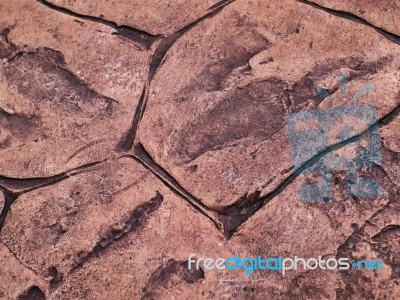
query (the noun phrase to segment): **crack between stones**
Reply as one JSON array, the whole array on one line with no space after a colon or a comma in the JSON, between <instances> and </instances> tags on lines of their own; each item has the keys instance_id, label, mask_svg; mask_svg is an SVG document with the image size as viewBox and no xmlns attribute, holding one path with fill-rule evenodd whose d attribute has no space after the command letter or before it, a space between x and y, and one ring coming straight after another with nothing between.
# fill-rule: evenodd
<instances>
[{"instance_id":1,"label":"crack between stones","mask_svg":"<svg viewBox=\"0 0 400 300\"><path fill-rule=\"evenodd\" d=\"M400 44L400 36L396 34L390 32L386 30L371 23L365 19L362 18L354 14L345 11L333 9L331 8L325 7L311 1L305 0L297 0L298 2L311 6L315 8L326 12L332 15L342 18L350 20L354 22L360 23L364 25L373 29L391 41L397 44Z\"/></svg>"},{"instance_id":2,"label":"crack between stones","mask_svg":"<svg viewBox=\"0 0 400 300\"><path fill-rule=\"evenodd\" d=\"M164 36L162 35L154 35L150 33L140 29L135 28L131 26L125 25L119 25L115 22L98 17L81 14L60 6L58 6L46 0L36 0L40 3L48 8L70 16L77 18L82 19L93 22L102 24L112 28L116 30L115 34L120 36L133 42L139 50L148 50L154 42Z\"/></svg>"},{"instance_id":3,"label":"crack between stones","mask_svg":"<svg viewBox=\"0 0 400 300\"><path fill-rule=\"evenodd\" d=\"M18 197L26 193L45 187L51 186L72 177L85 172L100 164L105 162L106 160L95 162L89 163L72 169L56 175L48 177L26 178L15 178L0 176L0 192L4 194L4 206L1 212L0 217L0 233L4 226L6 218L12 206L16 201Z\"/></svg>"},{"instance_id":4,"label":"crack between stones","mask_svg":"<svg viewBox=\"0 0 400 300\"><path fill-rule=\"evenodd\" d=\"M224 9L224 7L232 3L237 0L231 0L229 1L222 1L216 6L208 9L212 10L200 18L187 25L165 38L159 43L154 51L150 61L149 68L148 77L144 87L133 117L132 123L130 128L123 136L117 146L117 152L128 152L133 146L139 125L144 115L146 109L149 91L153 79L160 66L162 65L169 50L175 43L175 42L187 32L201 22L216 15Z\"/></svg>"},{"instance_id":5,"label":"crack between stones","mask_svg":"<svg viewBox=\"0 0 400 300\"><path fill-rule=\"evenodd\" d=\"M145 107L147 95L148 92L147 87L148 83L145 83L141 96L137 105L131 125L129 129L118 142L116 149L117 152L125 152L129 151L132 147L136 136L139 125L141 119L142 111Z\"/></svg>"},{"instance_id":6,"label":"crack between stones","mask_svg":"<svg viewBox=\"0 0 400 300\"><path fill-rule=\"evenodd\" d=\"M0 176L0 185L5 191L13 193L19 196L25 193L41 188L53 185L63 180L74 176L87 171L87 169L91 168L102 163L107 160L98 161L86 164L80 166L72 169L53 176L46 177L26 178L14 178L10 177Z\"/></svg>"},{"instance_id":7,"label":"crack between stones","mask_svg":"<svg viewBox=\"0 0 400 300\"><path fill-rule=\"evenodd\" d=\"M186 202L193 208L198 212L205 217L215 225L219 230L223 230L224 224L219 213L209 208L180 185L178 181L172 176L162 167L154 161L154 160L142 145L140 143L135 145L134 150L134 155L128 154L124 155L123 157L129 158L134 160L140 164L144 167L159 180L172 192L177 195Z\"/></svg>"}]
</instances>

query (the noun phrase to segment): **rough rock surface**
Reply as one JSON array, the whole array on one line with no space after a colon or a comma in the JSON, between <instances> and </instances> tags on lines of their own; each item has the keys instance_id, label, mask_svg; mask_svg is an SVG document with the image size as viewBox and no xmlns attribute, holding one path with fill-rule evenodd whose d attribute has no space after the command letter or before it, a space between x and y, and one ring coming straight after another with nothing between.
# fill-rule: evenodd
<instances>
[{"instance_id":1,"label":"rough rock surface","mask_svg":"<svg viewBox=\"0 0 400 300\"><path fill-rule=\"evenodd\" d=\"M125 1L7 0L0 3L0 299L400 299L400 22L400 6L394 1L265 1L261 0L189 1ZM243 271L188 269L187 260L192 252L198 257L227 258L236 255L242 257L348 257L351 261L378 259L384 262L384 270L291 270L284 276L278 271L256 271L247 276ZM332 202L301 202L299 194L305 185L320 181L318 174L307 173L313 166L335 156L354 157L366 150L373 130L378 132L380 160L356 171L358 178L370 178L379 185L379 193L375 198L359 197L351 188L357 184L345 169L332 173ZM315 148L311 142L306 156L295 164L289 118L302 113L353 110L367 106L376 109L376 120L362 126L350 118L337 116L339 126L322 133L334 138ZM341 135L343 123L354 126L350 135ZM314 126L311 121L298 126L307 128Z\"/></svg>"}]
</instances>

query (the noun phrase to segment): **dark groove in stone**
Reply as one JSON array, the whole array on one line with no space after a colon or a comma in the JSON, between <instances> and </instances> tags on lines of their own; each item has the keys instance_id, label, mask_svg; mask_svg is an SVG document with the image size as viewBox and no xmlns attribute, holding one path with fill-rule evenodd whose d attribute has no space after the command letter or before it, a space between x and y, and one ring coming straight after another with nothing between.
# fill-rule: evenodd
<instances>
[{"instance_id":1,"label":"dark groove in stone","mask_svg":"<svg viewBox=\"0 0 400 300\"><path fill-rule=\"evenodd\" d=\"M4 28L0 33L0 59L2 59L11 57L14 53L16 49L16 47L9 39L9 35L11 31L11 29L9 28Z\"/></svg>"},{"instance_id":2,"label":"dark groove in stone","mask_svg":"<svg viewBox=\"0 0 400 300\"><path fill-rule=\"evenodd\" d=\"M122 221L122 224L116 224L110 227L108 231L102 239L95 245L93 249L82 258L80 260L71 270L70 273L72 273L83 267L85 264L95 258L97 258L108 248L116 242L121 240L127 236L128 234L137 232L141 230L148 221L152 213L154 213L162 204L164 199L162 195L157 191L155 197L146 202L139 205L134 210L130 212L129 217Z\"/></svg>"},{"instance_id":3,"label":"dark groove in stone","mask_svg":"<svg viewBox=\"0 0 400 300\"><path fill-rule=\"evenodd\" d=\"M86 164L60 174L48 177L28 178L15 178L0 176L0 190L4 195L4 206L1 212L0 217L0 233L4 225L5 220L12 206L18 198L21 195L40 188L51 186L69 178L84 172L93 167L105 161L95 162Z\"/></svg>"},{"instance_id":4,"label":"dark groove in stone","mask_svg":"<svg viewBox=\"0 0 400 300\"><path fill-rule=\"evenodd\" d=\"M51 9L70 16L102 24L110 27L118 31L115 34L128 39L135 43L141 50L145 49L148 50L154 42L162 37L162 35L154 35L142 30L126 25L118 25L116 22L107 20L99 17L91 16L78 13L63 7L58 6L46 0L36 0L40 3Z\"/></svg>"},{"instance_id":5,"label":"dark groove in stone","mask_svg":"<svg viewBox=\"0 0 400 300\"><path fill-rule=\"evenodd\" d=\"M315 8L326 12L335 16L350 20L354 22L360 23L369 27L372 28L385 37L395 43L400 44L400 36L396 34L390 32L369 22L366 20L354 14L345 11L332 9L330 8L325 7L313 2L305 0L297 0L298 2L309 5Z\"/></svg>"},{"instance_id":6,"label":"dark groove in stone","mask_svg":"<svg viewBox=\"0 0 400 300\"><path fill-rule=\"evenodd\" d=\"M227 5L237 0L222 0L218 2L208 8L207 10L210 11L214 10Z\"/></svg>"},{"instance_id":7,"label":"dark groove in stone","mask_svg":"<svg viewBox=\"0 0 400 300\"><path fill-rule=\"evenodd\" d=\"M0 32L0 36L4 38L5 42L11 46L14 46L15 47L10 41L8 37L9 33L10 35L11 30L10 28L6 28L4 29Z\"/></svg>"},{"instance_id":8,"label":"dark groove in stone","mask_svg":"<svg viewBox=\"0 0 400 300\"><path fill-rule=\"evenodd\" d=\"M6 218L11 207L18 197L18 195L0 188L0 192L2 192L4 197L4 205L1 212L0 217L0 233L5 223Z\"/></svg>"},{"instance_id":9,"label":"dark groove in stone","mask_svg":"<svg viewBox=\"0 0 400 300\"><path fill-rule=\"evenodd\" d=\"M65 179L86 171L87 169L96 166L104 161L99 161L97 162L89 163L59 174L52 176L48 177L26 178L15 178L0 176L0 187L2 187L7 191L14 193L19 196L20 195L32 191L36 189L45 187L53 185Z\"/></svg>"},{"instance_id":10,"label":"dark groove in stone","mask_svg":"<svg viewBox=\"0 0 400 300\"><path fill-rule=\"evenodd\" d=\"M371 237L371 240L375 240L379 241L379 240L382 236L387 234L389 233L396 232L400 232L400 225L387 225L378 233Z\"/></svg>"},{"instance_id":11,"label":"dark groove in stone","mask_svg":"<svg viewBox=\"0 0 400 300\"><path fill-rule=\"evenodd\" d=\"M132 148L136 135L141 117L141 109L144 105L147 92L147 89L146 84L143 89L142 94L138 103L137 108L135 111L134 117L130 128L120 140L117 146L116 152L124 152L128 151Z\"/></svg>"}]
</instances>

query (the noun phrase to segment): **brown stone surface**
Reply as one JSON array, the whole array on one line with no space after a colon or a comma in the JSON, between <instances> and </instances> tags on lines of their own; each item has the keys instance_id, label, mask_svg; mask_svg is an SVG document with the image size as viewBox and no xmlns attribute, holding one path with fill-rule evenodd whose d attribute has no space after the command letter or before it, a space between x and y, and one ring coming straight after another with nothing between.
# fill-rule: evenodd
<instances>
[{"instance_id":1,"label":"brown stone surface","mask_svg":"<svg viewBox=\"0 0 400 300\"><path fill-rule=\"evenodd\" d=\"M400 189L400 35L398 19L399 7L394 1L264 1L260 0L214 1L104 1L1 1L0 9L0 299L400 299ZM358 170L358 177L373 179L380 185L377 199L364 198L348 193L348 171L337 171L332 174L333 201L314 203L298 201L302 186L319 181L319 175L302 172L335 153L343 157L359 156L368 144L367 130L378 128L382 161ZM381 259L385 270L291 270L284 276L278 271L255 271L249 276L243 271L188 269L187 262L191 252L198 257L262 257L347 258L351 261ZM295 166L292 160L287 119L292 113L361 107L366 104L375 105L377 116L376 123L364 125L345 117L330 132L328 144L308 150L308 157ZM338 137L345 122L355 128L349 137ZM353 100L353 96L369 83L373 90ZM335 101L316 92L320 86L331 94ZM345 73L348 81L345 93L339 81ZM317 125L310 122L297 125L303 130ZM361 135L356 144L350 142Z\"/></svg>"}]
</instances>

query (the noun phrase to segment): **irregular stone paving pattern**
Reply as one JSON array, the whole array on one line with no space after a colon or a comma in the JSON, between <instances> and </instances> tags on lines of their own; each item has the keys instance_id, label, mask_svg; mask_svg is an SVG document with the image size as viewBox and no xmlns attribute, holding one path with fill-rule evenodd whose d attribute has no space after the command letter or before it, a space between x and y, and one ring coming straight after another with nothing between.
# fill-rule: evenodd
<instances>
[{"instance_id":1,"label":"irregular stone paving pattern","mask_svg":"<svg viewBox=\"0 0 400 300\"><path fill-rule=\"evenodd\" d=\"M400 293L400 82L400 4L396 1L350 1L298 0L148 1L2 0L0 7L0 299L400 299ZM348 102L325 99L316 90L323 86L336 100L341 98L340 73L348 76L347 95L354 95L369 83L373 83L373 91L353 101L351 105L375 104L383 163L359 171L361 175L375 180L380 186L379 198L372 200L348 196L346 185L346 172L334 172L333 201L328 203L307 203L298 201L299 189L311 179L292 166L287 121L288 114L311 110L346 107ZM250 277L239 271L187 270L187 258L192 252L201 257L260 256L338 257L381 259L385 265L384 270L315 271L293 270L284 276L277 272L254 272ZM348 155L350 151L344 140L320 153L339 148Z\"/></svg>"}]
</instances>

